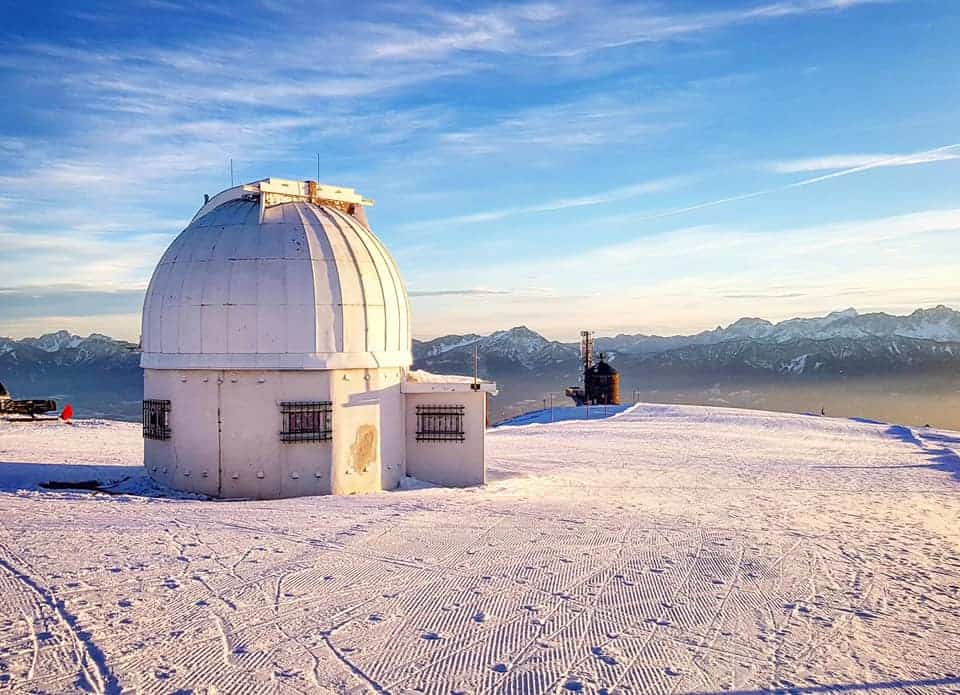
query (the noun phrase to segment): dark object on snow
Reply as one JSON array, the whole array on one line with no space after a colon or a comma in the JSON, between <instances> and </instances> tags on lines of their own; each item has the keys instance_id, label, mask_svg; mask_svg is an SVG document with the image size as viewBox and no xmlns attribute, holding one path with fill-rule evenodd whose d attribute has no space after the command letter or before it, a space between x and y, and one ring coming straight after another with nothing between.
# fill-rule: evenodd
<instances>
[{"instance_id":1,"label":"dark object on snow","mask_svg":"<svg viewBox=\"0 0 960 695\"><path fill-rule=\"evenodd\" d=\"M80 490L96 492L101 492L107 494L121 494L110 489L130 479L128 475L120 480L106 485L97 480L75 481L50 481L43 483L39 483L41 488L53 490Z\"/></svg>"},{"instance_id":2,"label":"dark object on snow","mask_svg":"<svg viewBox=\"0 0 960 695\"><path fill-rule=\"evenodd\" d=\"M86 481L52 481L40 483L40 487L47 489L60 490L67 489L90 490L100 490L100 481L92 480Z\"/></svg>"},{"instance_id":3,"label":"dark object on snow","mask_svg":"<svg viewBox=\"0 0 960 695\"><path fill-rule=\"evenodd\" d=\"M39 415L47 413L52 411L56 411L57 407L56 402L51 399L32 399L16 400L12 399L4 386L0 382L0 414L5 415L19 415L26 416L32 419Z\"/></svg>"}]
</instances>

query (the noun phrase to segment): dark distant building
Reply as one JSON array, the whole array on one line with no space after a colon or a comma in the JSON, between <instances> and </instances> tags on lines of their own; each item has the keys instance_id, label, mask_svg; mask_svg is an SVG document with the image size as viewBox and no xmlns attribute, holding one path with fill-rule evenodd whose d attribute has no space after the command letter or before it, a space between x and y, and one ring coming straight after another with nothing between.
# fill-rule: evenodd
<instances>
[{"instance_id":1,"label":"dark distant building","mask_svg":"<svg viewBox=\"0 0 960 695\"><path fill-rule=\"evenodd\" d=\"M605 360L605 355L601 352L598 362L594 365L585 369L584 374L584 385L586 401L591 404L619 404L619 372Z\"/></svg>"},{"instance_id":2,"label":"dark distant building","mask_svg":"<svg viewBox=\"0 0 960 695\"><path fill-rule=\"evenodd\" d=\"M603 353L599 354L599 359L594 365L593 356L593 334L589 331L581 331L581 353L583 364L583 386L569 386L565 392L567 396L573 399L577 405L594 405L598 404L615 405L620 403L619 392L619 372L607 362Z\"/></svg>"}]
</instances>

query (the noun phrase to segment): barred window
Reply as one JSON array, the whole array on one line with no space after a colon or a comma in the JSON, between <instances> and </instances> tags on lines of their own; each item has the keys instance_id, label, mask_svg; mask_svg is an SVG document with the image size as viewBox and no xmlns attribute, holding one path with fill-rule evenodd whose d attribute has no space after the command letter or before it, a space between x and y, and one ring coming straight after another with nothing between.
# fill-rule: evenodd
<instances>
[{"instance_id":1,"label":"barred window","mask_svg":"<svg viewBox=\"0 0 960 695\"><path fill-rule=\"evenodd\" d=\"M170 400L157 400L149 399L143 401L143 413L142 417L143 431L143 437L148 439L165 440L169 439L171 435L169 416L171 405Z\"/></svg>"},{"instance_id":2,"label":"barred window","mask_svg":"<svg viewBox=\"0 0 960 695\"><path fill-rule=\"evenodd\" d=\"M282 419L282 428L280 434L281 441L293 442L312 441L327 441L332 439L332 427L331 423L332 403L328 401L321 402L280 402L280 408Z\"/></svg>"},{"instance_id":3,"label":"barred window","mask_svg":"<svg viewBox=\"0 0 960 695\"><path fill-rule=\"evenodd\" d=\"M464 413L464 405L423 405L416 408L417 422L416 441L465 441L463 425Z\"/></svg>"}]
</instances>

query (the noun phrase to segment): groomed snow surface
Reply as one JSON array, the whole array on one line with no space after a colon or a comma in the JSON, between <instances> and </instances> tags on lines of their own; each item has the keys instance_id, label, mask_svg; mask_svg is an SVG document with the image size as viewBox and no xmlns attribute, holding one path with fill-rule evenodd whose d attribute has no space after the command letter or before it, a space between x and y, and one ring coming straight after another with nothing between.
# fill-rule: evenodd
<instances>
[{"instance_id":1,"label":"groomed snow surface","mask_svg":"<svg viewBox=\"0 0 960 695\"><path fill-rule=\"evenodd\" d=\"M960 434L816 417L697 407L643 405L613 418L497 429L488 438L490 482L485 488L454 490L408 485L401 491L354 497L235 502L46 491L37 486L45 480L126 479L116 489L155 494L142 475L140 427L123 422L0 423L0 614L0 692L259 693L332 692L512 693L757 693L772 689L801 693L855 692L960 693Z\"/></svg>"}]
</instances>

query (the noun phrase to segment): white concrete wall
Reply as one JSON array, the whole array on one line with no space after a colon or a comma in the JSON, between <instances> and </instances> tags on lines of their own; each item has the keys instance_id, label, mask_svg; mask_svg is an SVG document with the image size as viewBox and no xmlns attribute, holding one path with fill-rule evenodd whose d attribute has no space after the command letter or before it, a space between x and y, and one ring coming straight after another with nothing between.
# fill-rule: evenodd
<instances>
[{"instance_id":1,"label":"white concrete wall","mask_svg":"<svg viewBox=\"0 0 960 695\"><path fill-rule=\"evenodd\" d=\"M458 487L481 485L486 482L485 454L486 394L482 392L405 393L406 421L406 470L408 475L418 479L440 485ZM417 426L416 405L451 405L464 404L464 442L442 441L438 442L420 441L416 439Z\"/></svg>"},{"instance_id":2,"label":"white concrete wall","mask_svg":"<svg viewBox=\"0 0 960 695\"><path fill-rule=\"evenodd\" d=\"M405 473L403 443L404 411L400 382L404 377L403 370L392 368L376 370L337 370L332 372L334 447L333 494L347 494L397 488Z\"/></svg>"},{"instance_id":3,"label":"white concrete wall","mask_svg":"<svg viewBox=\"0 0 960 695\"><path fill-rule=\"evenodd\" d=\"M402 369L293 371L145 370L145 398L170 400L171 439L163 441L144 439L144 461L149 475L172 488L225 497L272 498L335 493L344 494L396 488L404 474ZM280 401L333 401L333 441L313 442L282 442L279 436L282 425Z\"/></svg>"},{"instance_id":4,"label":"white concrete wall","mask_svg":"<svg viewBox=\"0 0 960 695\"><path fill-rule=\"evenodd\" d=\"M155 480L169 487L212 495L219 493L218 392L218 372L195 372L184 382L178 372L144 370L144 399L171 400L169 419L171 431L179 435L166 440L144 439L144 464L149 475Z\"/></svg>"}]
</instances>

